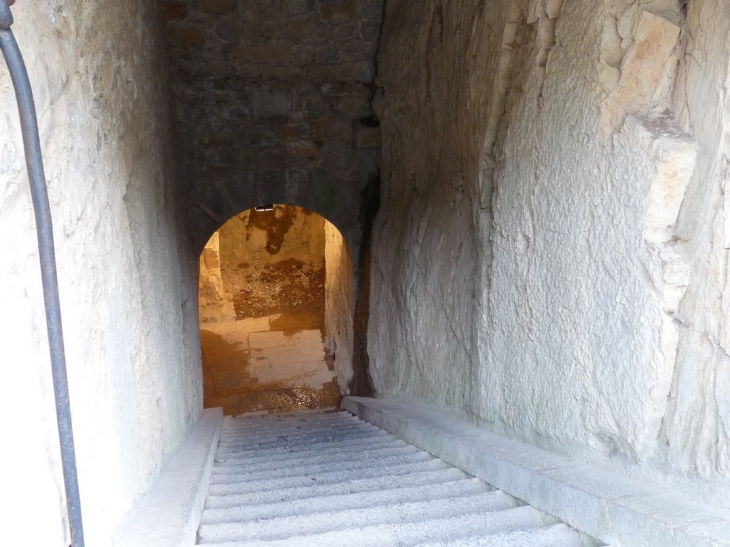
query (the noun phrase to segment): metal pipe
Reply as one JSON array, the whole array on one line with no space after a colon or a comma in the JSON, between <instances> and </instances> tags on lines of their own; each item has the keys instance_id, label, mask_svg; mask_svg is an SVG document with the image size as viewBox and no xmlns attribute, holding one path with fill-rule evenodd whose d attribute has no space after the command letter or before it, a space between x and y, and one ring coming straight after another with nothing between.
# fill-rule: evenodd
<instances>
[{"instance_id":1,"label":"metal pipe","mask_svg":"<svg viewBox=\"0 0 730 547\"><path fill-rule=\"evenodd\" d=\"M19 48L11 29L13 18L6 0L0 0L0 46L9 70L15 91L19 112L27 167L35 216L48 336L64 482L71 539L73 547L84 547L83 527L70 406L60 306L51 214L43 166L39 134L31 87L26 68Z\"/></svg>"}]
</instances>

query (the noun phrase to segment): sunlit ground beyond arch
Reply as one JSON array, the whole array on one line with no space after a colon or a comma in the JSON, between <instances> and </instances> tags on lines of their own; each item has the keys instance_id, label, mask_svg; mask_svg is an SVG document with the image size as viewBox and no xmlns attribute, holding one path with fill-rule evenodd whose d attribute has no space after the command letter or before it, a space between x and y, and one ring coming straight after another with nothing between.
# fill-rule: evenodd
<instances>
[{"instance_id":1,"label":"sunlit ground beyond arch","mask_svg":"<svg viewBox=\"0 0 730 547\"><path fill-rule=\"evenodd\" d=\"M205 407L221 406L228 415L259 411L284 411L334 407L339 403L340 392L335 364L335 349L339 346L351 344L351 310L343 309L340 303L351 299L351 260L346 252L349 268L342 268L342 257L347 245L338 230L318 214L293 205L272 205L251 209L233 217L212 236L201 254L199 296Z\"/></svg>"}]
</instances>

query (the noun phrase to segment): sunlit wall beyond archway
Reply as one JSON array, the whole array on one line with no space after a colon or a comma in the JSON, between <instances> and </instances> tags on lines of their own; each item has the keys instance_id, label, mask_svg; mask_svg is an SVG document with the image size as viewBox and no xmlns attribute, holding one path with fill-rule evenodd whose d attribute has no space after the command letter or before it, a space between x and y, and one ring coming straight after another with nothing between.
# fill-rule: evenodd
<instances>
[{"instance_id":1,"label":"sunlit wall beyond archway","mask_svg":"<svg viewBox=\"0 0 730 547\"><path fill-rule=\"evenodd\" d=\"M352 375L352 354L354 289L352 261L346 243L337 228L318 214L293 205L264 205L244 212L232 218L210 238L200 257L199 308L200 314L205 407L222 407L227 415L259 411L282 411L333 407L338 405L342 386L346 386Z\"/></svg>"}]
</instances>

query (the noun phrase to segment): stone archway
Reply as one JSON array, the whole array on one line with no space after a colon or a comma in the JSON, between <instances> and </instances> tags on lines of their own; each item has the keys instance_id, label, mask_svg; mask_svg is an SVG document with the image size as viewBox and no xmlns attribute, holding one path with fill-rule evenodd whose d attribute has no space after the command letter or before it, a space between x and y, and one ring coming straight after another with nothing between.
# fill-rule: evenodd
<instances>
[{"instance_id":1,"label":"stone archway","mask_svg":"<svg viewBox=\"0 0 730 547\"><path fill-rule=\"evenodd\" d=\"M221 406L229 416L254 411L278 411L333 407L338 405L340 394L345 394L353 375L354 270L348 245L338 228L323 217L311 211L293 205L272 205L249 209L235 215L213 234L201 253L199 299L205 404L209 407Z\"/></svg>"}]
</instances>

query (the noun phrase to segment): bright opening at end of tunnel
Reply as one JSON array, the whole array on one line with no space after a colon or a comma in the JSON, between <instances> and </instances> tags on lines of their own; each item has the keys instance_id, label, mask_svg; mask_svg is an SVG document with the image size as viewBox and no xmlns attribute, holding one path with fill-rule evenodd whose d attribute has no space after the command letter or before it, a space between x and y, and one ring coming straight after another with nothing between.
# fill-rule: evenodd
<instances>
[{"instance_id":1,"label":"bright opening at end of tunnel","mask_svg":"<svg viewBox=\"0 0 730 547\"><path fill-rule=\"evenodd\" d=\"M342 389L351 375L353 292L352 261L344 238L336 227L320 215L297 206L276 204L254 207L233 217L210 238L200 256L199 308L205 408L222 407L227 416L251 412L279 412L338 407Z\"/></svg>"}]
</instances>

